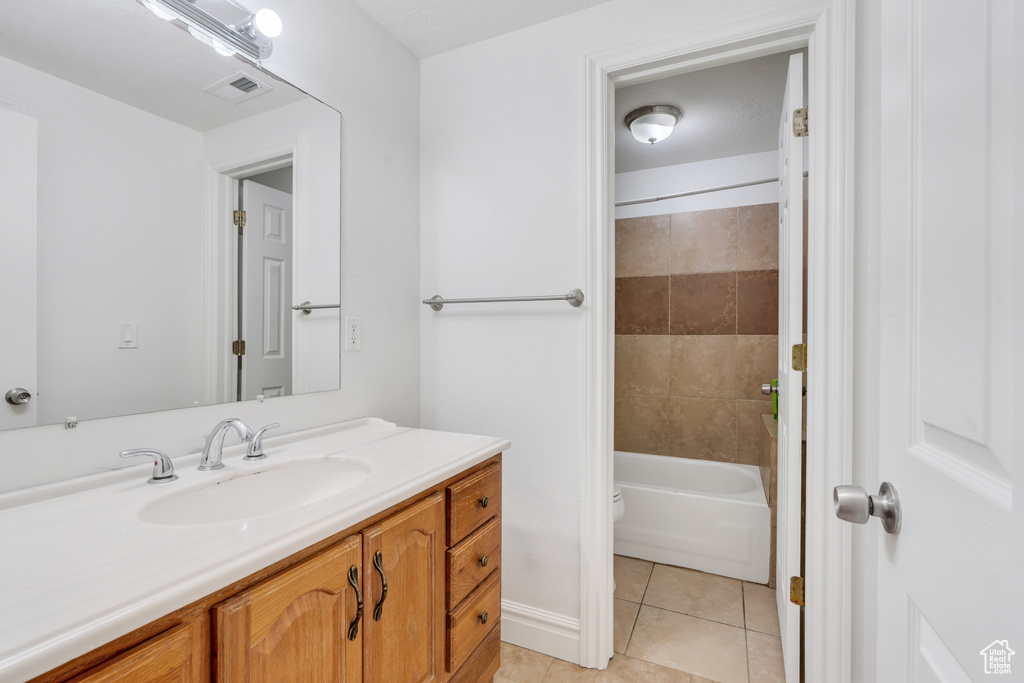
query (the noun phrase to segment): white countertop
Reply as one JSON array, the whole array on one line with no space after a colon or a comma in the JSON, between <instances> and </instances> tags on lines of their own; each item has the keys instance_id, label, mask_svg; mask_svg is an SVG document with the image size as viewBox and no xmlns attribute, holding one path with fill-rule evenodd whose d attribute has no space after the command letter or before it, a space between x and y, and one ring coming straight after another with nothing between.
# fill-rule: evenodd
<instances>
[{"instance_id":1,"label":"white countertop","mask_svg":"<svg viewBox=\"0 0 1024 683\"><path fill-rule=\"evenodd\" d=\"M157 486L146 484L151 464L0 495L0 666L0 680L11 683L28 680L239 580L367 518L510 447L507 439L403 428L371 417L263 440L268 459L257 463L242 462L243 446L224 448L224 470L198 472L198 454L174 459L178 481ZM351 490L286 511L242 520L185 525L159 525L141 521L137 512L154 500L260 469L329 456L361 461L373 470L368 479Z\"/></svg>"}]
</instances>

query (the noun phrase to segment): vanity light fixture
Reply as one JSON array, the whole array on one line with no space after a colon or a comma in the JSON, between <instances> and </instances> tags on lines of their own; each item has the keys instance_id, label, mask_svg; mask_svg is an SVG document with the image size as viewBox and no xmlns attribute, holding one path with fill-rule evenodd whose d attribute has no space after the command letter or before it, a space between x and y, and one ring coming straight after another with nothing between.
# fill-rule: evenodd
<instances>
[{"instance_id":1,"label":"vanity light fixture","mask_svg":"<svg viewBox=\"0 0 1024 683\"><path fill-rule=\"evenodd\" d=\"M281 35L283 27L281 19L274 10L263 8L254 13L233 0L139 0L140 3L162 19L177 22L185 27L193 37L209 45L222 55L229 56L237 53L257 62L270 56L273 48L273 39Z\"/></svg>"},{"instance_id":2,"label":"vanity light fixture","mask_svg":"<svg viewBox=\"0 0 1024 683\"><path fill-rule=\"evenodd\" d=\"M671 105L650 105L633 110L625 117L625 123L637 141L644 143L654 144L668 137L672 132L682 113L680 109Z\"/></svg>"}]
</instances>

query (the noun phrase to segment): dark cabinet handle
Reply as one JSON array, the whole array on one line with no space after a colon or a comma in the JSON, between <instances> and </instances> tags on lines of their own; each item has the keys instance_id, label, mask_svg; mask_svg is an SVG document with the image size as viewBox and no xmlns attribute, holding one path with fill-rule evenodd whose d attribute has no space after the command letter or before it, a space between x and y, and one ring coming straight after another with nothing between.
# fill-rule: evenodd
<instances>
[{"instance_id":1,"label":"dark cabinet handle","mask_svg":"<svg viewBox=\"0 0 1024 683\"><path fill-rule=\"evenodd\" d=\"M382 615L384 603L388 593L388 587L383 565L383 560L381 551L377 551L374 555L373 559L373 563L380 576L382 585L382 591L380 599L375 605L374 610L373 617L375 621L380 621Z\"/></svg>"},{"instance_id":2,"label":"dark cabinet handle","mask_svg":"<svg viewBox=\"0 0 1024 683\"><path fill-rule=\"evenodd\" d=\"M480 559L479 561L481 566L484 567L488 566L489 560L489 556L487 555L483 555Z\"/></svg>"},{"instance_id":3,"label":"dark cabinet handle","mask_svg":"<svg viewBox=\"0 0 1024 683\"><path fill-rule=\"evenodd\" d=\"M480 499L479 503L482 508L487 508L489 504L489 497L485 496L481 499Z\"/></svg>"},{"instance_id":4,"label":"dark cabinet handle","mask_svg":"<svg viewBox=\"0 0 1024 683\"><path fill-rule=\"evenodd\" d=\"M348 638L350 641L355 640L358 634L358 626L363 614L364 606L363 596L359 586L358 573L358 568L354 565L350 567L348 575L349 582L355 590L357 603L357 613L355 619L351 622L348 632Z\"/></svg>"},{"instance_id":5,"label":"dark cabinet handle","mask_svg":"<svg viewBox=\"0 0 1024 683\"><path fill-rule=\"evenodd\" d=\"M489 616L487 612L486 611L481 614L478 617L481 623L482 624L486 624Z\"/></svg>"}]
</instances>

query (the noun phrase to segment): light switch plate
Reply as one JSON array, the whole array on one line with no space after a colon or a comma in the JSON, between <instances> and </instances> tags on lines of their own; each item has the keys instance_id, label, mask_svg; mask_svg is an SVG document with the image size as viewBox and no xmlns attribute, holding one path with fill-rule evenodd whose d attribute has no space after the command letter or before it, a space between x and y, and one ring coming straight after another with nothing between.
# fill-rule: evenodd
<instances>
[{"instance_id":1,"label":"light switch plate","mask_svg":"<svg viewBox=\"0 0 1024 683\"><path fill-rule=\"evenodd\" d=\"M134 322L123 322L118 324L117 348L122 349L133 349L138 347L138 324Z\"/></svg>"}]
</instances>

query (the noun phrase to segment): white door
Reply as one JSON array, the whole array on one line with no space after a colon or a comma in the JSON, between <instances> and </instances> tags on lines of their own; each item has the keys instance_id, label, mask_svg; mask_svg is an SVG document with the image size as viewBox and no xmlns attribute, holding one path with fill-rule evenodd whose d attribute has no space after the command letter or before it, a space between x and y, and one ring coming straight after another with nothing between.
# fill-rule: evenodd
<instances>
[{"instance_id":1,"label":"white door","mask_svg":"<svg viewBox=\"0 0 1024 683\"><path fill-rule=\"evenodd\" d=\"M790 59L779 132L780 188L779 217L779 263L778 450L776 592L786 676L790 683L799 682L800 634L800 608L789 600L789 576L801 576L801 516L802 496L801 471L803 373L793 369L791 352L793 345L802 344L803 206L803 138L795 138L793 130L793 111L803 107L803 55L797 54Z\"/></svg>"},{"instance_id":2,"label":"white door","mask_svg":"<svg viewBox=\"0 0 1024 683\"><path fill-rule=\"evenodd\" d=\"M884 480L897 488L903 523L897 535L886 534L876 520L855 532L873 534L878 541L877 681L898 682L1024 681L1024 401L1020 399L1024 377L1024 193L1024 108L1024 12L1018 0L890 0L882 4L880 182L880 342L878 482L861 482L872 494Z\"/></svg>"},{"instance_id":3,"label":"white door","mask_svg":"<svg viewBox=\"0 0 1024 683\"><path fill-rule=\"evenodd\" d=\"M292 296L292 195L245 179L242 189L242 201L246 216L243 243L243 326L246 351L242 365L242 400L253 399L257 396L274 397L292 394Z\"/></svg>"},{"instance_id":4,"label":"white door","mask_svg":"<svg viewBox=\"0 0 1024 683\"><path fill-rule=\"evenodd\" d=\"M0 319L3 331L0 335L0 395L6 395L11 388L24 388L33 396L27 404L13 405L0 398L0 429L35 426L37 422L37 354L36 345L37 323L37 278L36 274L37 254L37 121L32 117L0 108L0 273L4 284L0 302Z\"/></svg>"}]
</instances>

